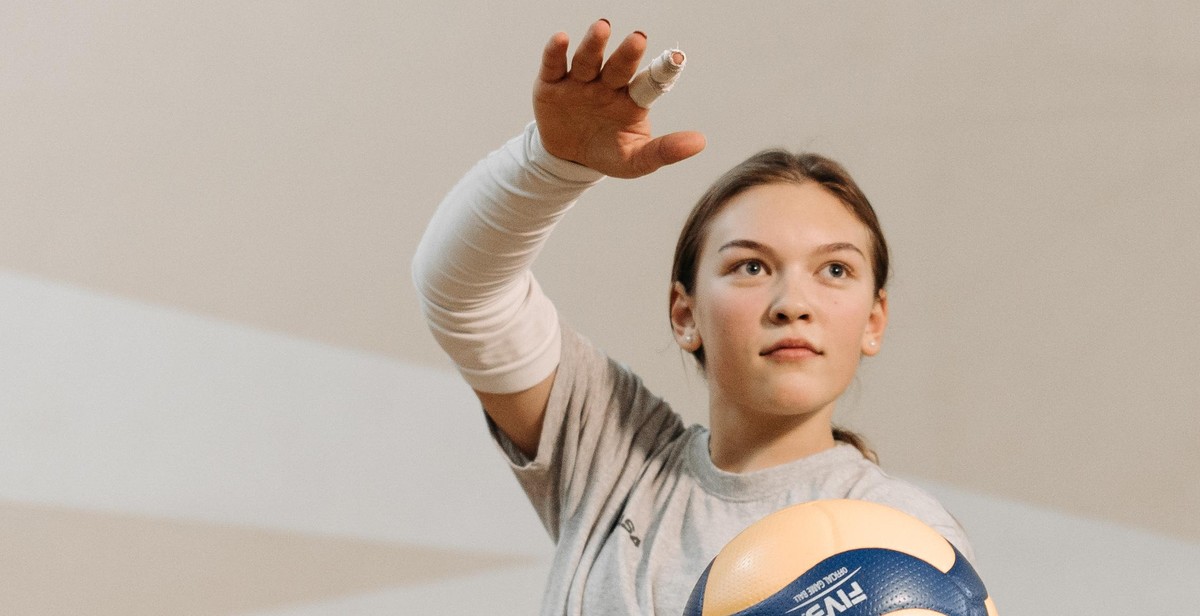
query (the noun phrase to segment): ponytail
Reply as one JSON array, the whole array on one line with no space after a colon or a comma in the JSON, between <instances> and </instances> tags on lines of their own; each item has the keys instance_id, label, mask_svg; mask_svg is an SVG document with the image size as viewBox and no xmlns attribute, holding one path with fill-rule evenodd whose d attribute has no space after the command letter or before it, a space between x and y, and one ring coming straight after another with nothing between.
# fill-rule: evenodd
<instances>
[{"instance_id":1,"label":"ponytail","mask_svg":"<svg viewBox=\"0 0 1200 616\"><path fill-rule=\"evenodd\" d=\"M857 433L840 427L835 426L833 429L833 438L837 441L844 442L854 446L867 459L876 464L879 463L878 455L870 446L866 439Z\"/></svg>"}]
</instances>

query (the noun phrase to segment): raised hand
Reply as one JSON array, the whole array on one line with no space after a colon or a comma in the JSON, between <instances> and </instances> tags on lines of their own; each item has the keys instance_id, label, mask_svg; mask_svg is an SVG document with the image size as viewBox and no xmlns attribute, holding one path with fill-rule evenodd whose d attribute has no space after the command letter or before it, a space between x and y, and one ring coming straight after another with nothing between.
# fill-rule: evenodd
<instances>
[{"instance_id":1,"label":"raised hand","mask_svg":"<svg viewBox=\"0 0 1200 616\"><path fill-rule=\"evenodd\" d=\"M568 64L567 55L569 39L565 33L556 33L545 46L541 67L533 89L534 112L543 144L551 154L592 168L613 177L632 178L648 174L665 165L674 163L699 153L705 146L704 136L698 132L686 130L653 138L647 110L637 106L628 95L627 85L637 70L646 47L646 35L640 32L629 34L605 62L604 51L611 34L611 28L607 20L599 20L590 27Z\"/></svg>"}]
</instances>

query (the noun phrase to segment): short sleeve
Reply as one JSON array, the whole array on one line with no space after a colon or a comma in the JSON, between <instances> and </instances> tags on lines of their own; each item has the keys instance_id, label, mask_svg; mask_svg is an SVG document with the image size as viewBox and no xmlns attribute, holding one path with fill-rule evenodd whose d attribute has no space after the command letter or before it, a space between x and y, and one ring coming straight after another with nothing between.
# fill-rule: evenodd
<instances>
[{"instance_id":1,"label":"short sleeve","mask_svg":"<svg viewBox=\"0 0 1200 616\"><path fill-rule=\"evenodd\" d=\"M681 418L662 400L647 390L633 371L609 358L576 332L563 327L561 359L552 388L536 457L531 459L521 453L489 419L489 429L551 537L557 542L567 524L576 532L587 533L608 516L615 516L622 501L649 460L685 432Z\"/></svg>"}]
</instances>

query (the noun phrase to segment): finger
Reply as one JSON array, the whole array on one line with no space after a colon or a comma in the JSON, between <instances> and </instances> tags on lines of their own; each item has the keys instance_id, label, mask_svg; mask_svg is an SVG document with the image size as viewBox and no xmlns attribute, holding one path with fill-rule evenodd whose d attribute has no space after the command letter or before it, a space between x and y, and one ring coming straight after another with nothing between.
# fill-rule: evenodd
<instances>
[{"instance_id":1,"label":"finger","mask_svg":"<svg viewBox=\"0 0 1200 616\"><path fill-rule=\"evenodd\" d=\"M571 61L571 67L568 75L571 79L584 83L592 81L598 76L602 66L604 51L611 32L611 28L607 20L602 19L592 24L582 40Z\"/></svg>"},{"instance_id":2,"label":"finger","mask_svg":"<svg viewBox=\"0 0 1200 616\"><path fill-rule=\"evenodd\" d=\"M669 49L651 61L648 67L635 75L629 84L628 89L629 95L639 107L649 109L655 101L668 91L672 89L686 63L686 57L680 49Z\"/></svg>"},{"instance_id":3,"label":"finger","mask_svg":"<svg viewBox=\"0 0 1200 616\"><path fill-rule=\"evenodd\" d=\"M604 65L600 76L602 83L611 88L616 89L626 86L636 72L646 47L647 36L640 31L636 31L625 38L620 45L612 54Z\"/></svg>"},{"instance_id":4,"label":"finger","mask_svg":"<svg viewBox=\"0 0 1200 616\"><path fill-rule=\"evenodd\" d=\"M676 163L691 157L703 150L706 145L706 140L703 134L695 131L682 131L661 136L650 141L635 155L634 166L643 174L648 174L663 166Z\"/></svg>"},{"instance_id":5,"label":"finger","mask_svg":"<svg viewBox=\"0 0 1200 616\"><path fill-rule=\"evenodd\" d=\"M544 48L538 77L542 82L553 83L558 81L567 75L567 66L566 53L569 43L568 35L562 31L552 36Z\"/></svg>"}]
</instances>

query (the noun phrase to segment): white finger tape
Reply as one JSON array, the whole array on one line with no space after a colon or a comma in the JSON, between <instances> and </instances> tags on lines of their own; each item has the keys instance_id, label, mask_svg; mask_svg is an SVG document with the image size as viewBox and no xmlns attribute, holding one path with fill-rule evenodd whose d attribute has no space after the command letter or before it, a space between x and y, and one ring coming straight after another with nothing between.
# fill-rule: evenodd
<instances>
[{"instance_id":1,"label":"white finger tape","mask_svg":"<svg viewBox=\"0 0 1200 616\"><path fill-rule=\"evenodd\" d=\"M648 109L660 97L673 87L686 63L686 56L680 49L667 49L660 55L652 60L649 66L634 76L627 88L630 96L638 106Z\"/></svg>"}]
</instances>

